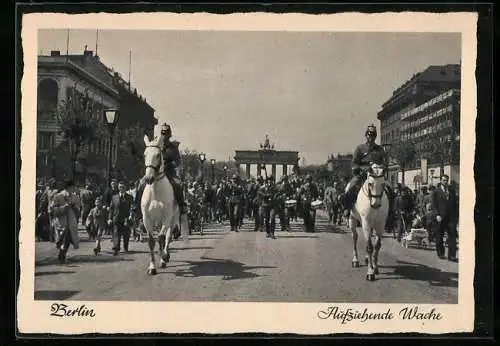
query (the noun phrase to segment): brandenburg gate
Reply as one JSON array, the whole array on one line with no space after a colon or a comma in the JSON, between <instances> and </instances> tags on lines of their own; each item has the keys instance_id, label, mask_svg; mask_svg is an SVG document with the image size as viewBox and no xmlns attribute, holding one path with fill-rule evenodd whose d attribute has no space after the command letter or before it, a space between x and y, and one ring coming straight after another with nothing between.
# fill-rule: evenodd
<instances>
[{"instance_id":1,"label":"brandenburg gate","mask_svg":"<svg viewBox=\"0 0 500 346\"><path fill-rule=\"evenodd\" d=\"M286 175L288 170L288 165L293 166L293 171L297 173L299 158L297 151L278 151L274 149L274 143L272 146L269 141L268 134L263 145L261 142L259 150L237 150L234 157L235 163L238 170L242 164L246 164L246 178L250 178L250 171L252 163L257 165L257 176L262 176L261 171L266 169L266 176L267 174L266 165L272 165L272 174L276 179L276 165L282 165L282 169L283 175Z\"/></svg>"}]
</instances>

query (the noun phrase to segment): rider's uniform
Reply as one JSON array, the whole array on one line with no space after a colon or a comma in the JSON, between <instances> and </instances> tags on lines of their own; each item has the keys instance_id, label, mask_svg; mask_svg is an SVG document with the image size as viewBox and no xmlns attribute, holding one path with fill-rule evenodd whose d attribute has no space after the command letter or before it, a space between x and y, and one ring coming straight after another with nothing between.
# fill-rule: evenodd
<instances>
[{"instance_id":1,"label":"rider's uniform","mask_svg":"<svg viewBox=\"0 0 500 346\"><path fill-rule=\"evenodd\" d=\"M181 163L181 157L179 149L179 142L175 141L170 141L169 137L165 134L171 132L169 125L164 124L162 127L162 131L161 136L164 136L162 153L164 164L164 173L172 185L174 196L180 208L181 214L186 214L186 204L184 200L184 196L182 184L177 174L177 168ZM136 205L139 205L143 190L145 186L145 182L141 179L137 188L136 199Z\"/></svg>"},{"instance_id":2,"label":"rider's uniform","mask_svg":"<svg viewBox=\"0 0 500 346\"><path fill-rule=\"evenodd\" d=\"M353 178L351 180L348 184L346 193L347 197L344 202L346 210L352 208L355 201L355 195L360 184L366 178L365 173L370 164L373 163L387 167L387 155L382 146L375 143L371 143L367 142L358 146L355 151L353 156L352 165Z\"/></svg>"},{"instance_id":3,"label":"rider's uniform","mask_svg":"<svg viewBox=\"0 0 500 346\"><path fill-rule=\"evenodd\" d=\"M184 200L184 196L182 187L181 182L177 174L177 168L181 163L181 157L179 149L179 142L174 141L166 140L162 151L164 160L164 170L165 174L169 180L173 187L174 192L174 196L177 202L180 207L182 214L186 209L186 205Z\"/></svg>"}]
</instances>

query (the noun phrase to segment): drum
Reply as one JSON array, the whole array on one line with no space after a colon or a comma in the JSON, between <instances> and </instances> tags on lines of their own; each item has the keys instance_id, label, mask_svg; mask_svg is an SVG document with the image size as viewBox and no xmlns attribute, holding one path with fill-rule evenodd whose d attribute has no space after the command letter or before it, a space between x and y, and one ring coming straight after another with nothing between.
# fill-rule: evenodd
<instances>
[{"instance_id":1,"label":"drum","mask_svg":"<svg viewBox=\"0 0 500 346\"><path fill-rule=\"evenodd\" d=\"M311 203L311 208L315 210L320 209L323 205L323 201L319 200L316 200Z\"/></svg>"},{"instance_id":2,"label":"drum","mask_svg":"<svg viewBox=\"0 0 500 346\"><path fill-rule=\"evenodd\" d=\"M295 207L297 203L297 201L293 199L288 199L290 200L285 201L285 206L288 208Z\"/></svg>"}]
</instances>

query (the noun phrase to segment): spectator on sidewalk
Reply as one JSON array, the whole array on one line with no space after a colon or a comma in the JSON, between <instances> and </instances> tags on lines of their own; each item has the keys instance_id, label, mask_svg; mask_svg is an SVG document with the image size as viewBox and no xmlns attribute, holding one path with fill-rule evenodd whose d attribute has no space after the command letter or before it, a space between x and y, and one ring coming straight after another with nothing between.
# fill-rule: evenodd
<instances>
[{"instance_id":1,"label":"spectator on sidewalk","mask_svg":"<svg viewBox=\"0 0 500 346\"><path fill-rule=\"evenodd\" d=\"M123 247L126 253L129 251L129 242L131 230L130 228L133 222L134 210L134 201L130 195L126 193L125 182L121 181L118 185L118 193L113 196L110 205L108 217L108 224L113 230L113 244L114 256L118 255L120 251L120 246L121 240L123 237Z\"/></svg>"},{"instance_id":2,"label":"spectator on sidewalk","mask_svg":"<svg viewBox=\"0 0 500 346\"><path fill-rule=\"evenodd\" d=\"M80 215L80 202L77 194L76 187L73 181L69 180L64 185L64 189L53 196L49 209L54 218L55 239L59 254L58 258L61 263L64 263L66 259L66 255L70 244L72 244L75 250L79 248L78 225L78 219Z\"/></svg>"},{"instance_id":3,"label":"spectator on sidewalk","mask_svg":"<svg viewBox=\"0 0 500 346\"><path fill-rule=\"evenodd\" d=\"M455 262L457 261L456 253L457 249L456 243L457 235L456 229L458 221L458 203L457 196L454 189L448 185L449 179L448 175L443 175L440 184L435 190L432 198L433 204L433 208L437 213L437 219L440 224L436 237L436 249L438 257L442 259L445 259L444 234L446 233L448 237L448 260Z\"/></svg>"},{"instance_id":4,"label":"spectator on sidewalk","mask_svg":"<svg viewBox=\"0 0 500 346\"><path fill-rule=\"evenodd\" d=\"M86 227L88 228L96 242L95 248L93 250L96 256L101 250L101 240L106 228L107 216L108 212L106 206L102 202L102 197L98 196L95 200L95 207L91 209L88 215L86 222Z\"/></svg>"}]
</instances>

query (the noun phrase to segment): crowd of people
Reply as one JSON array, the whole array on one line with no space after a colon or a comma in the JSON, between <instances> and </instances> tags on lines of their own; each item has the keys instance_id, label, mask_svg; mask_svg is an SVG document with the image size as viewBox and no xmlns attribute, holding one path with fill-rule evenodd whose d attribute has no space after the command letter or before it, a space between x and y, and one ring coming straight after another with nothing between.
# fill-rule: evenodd
<instances>
[{"instance_id":1,"label":"crowd of people","mask_svg":"<svg viewBox=\"0 0 500 346\"><path fill-rule=\"evenodd\" d=\"M284 176L277 181L273 176L243 179L234 174L231 178L222 178L210 183L202 179L183 181L183 187L187 206L190 231L196 231L201 224L230 222L231 231L238 232L245 222L254 222L253 230L266 232L267 237L274 238L278 218L280 231L290 231L290 221L303 220L304 232L315 232L316 208L313 201L321 201L320 207L327 212L330 224L341 225L345 217L339 198L344 188L340 181L330 180L315 182L310 175L298 175ZM36 195L37 218L36 223L36 239L56 242L62 259L70 244L78 247L77 227L85 227L89 240L96 242L94 253L100 253L102 235L113 236L113 252L118 254L122 237L124 250L128 251L130 237L138 238L140 231L140 216L136 201L136 182L126 182L113 179L109 187L90 184L78 187L71 180L64 182L51 178L45 183L39 182ZM443 239L446 233L448 246L456 249L458 214L458 201L456 189L449 182L448 176L444 175L437 186L426 185L414 190L400 184L394 187L395 199L393 205L395 237L400 241L409 227L422 227L428 231L430 241L435 243L438 256L444 257ZM452 203L445 203L446 199L453 199ZM69 234L64 232L65 227L70 230ZM121 203L113 202L117 197ZM451 249L450 259L454 255Z\"/></svg>"},{"instance_id":2,"label":"crowd of people","mask_svg":"<svg viewBox=\"0 0 500 346\"><path fill-rule=\"evenodd\" d=\"M305 232L315 232L316 209L323 208L328 212L330 224L340 224L353 207L357 193L371 163L387 164L386 152L374 142L377 135L375 126L370 125L365 132L367 142L357 147L353 160L353 179L344 187L343 181L335 179L315 181L310 174L302 175L295 173L290 176L285 175L278 181L272 176L242 179L239 175L218 178L216 182L208 183L203 179L182 181L177 175L180 158L178 144L170 141L171 129L169 125L163 124L161 134L164 138L163 158L164 172L172 184L176 201L181 209L181 218L187 214L191 231L196 231L202 223L229 221L232 232L240 232L245 217L254 222L254 231L266 232L266 237L275 239L276 221L278 217L281 231L290 231L290 221L302 219ZM64 182L51 178L48 182L37 186L36 205L37 210L36 227L37 238L56 242L60 261L64 263L69 244L78 247L78 228L80 223L86 229L90 240L95 241L93 252L97 255L101 250L102 235L113 235L113 255L119 255L122 238L124 251L128 252L131 235L138 238L145 228L141 225L140 198L145 182L140 179L135 182L126 182L113 179L108 187L87 185L80 188L71 180ZM458 194L447 175L442 175L440 183L436 186L423 187L419 190L413 190L400 184L387 190L389 201L388 229L393 231L399 242L410 227L422 227L428 230L430 241L435 242L437 255L445 259L444 235L447 235L448 259L456 262L458 211Z\"/></svg>"},{"instance_id":3,"label":"crowd of people","mask_svg":"<svg viewBox=\"0 0 500 346\"><path fill-rule=\"evenodd\" d=\"M254 231L265 231L267 237L274 238L276 215L279 219L281 231L290 231L290 220L304 219L305 232L314 232L315 209L313 201L322 200L324 196L324 188L317 185L310 176L284 176L277 182L274 176L243 179L236 174L229 178L225 177L208 184L203 179L182 181L183 194L186 201L191 231L196 230L195 225L199 223L223 223L229 220L231 231L238 232L241 228L245 217L255 223ZM54 241L60 250L62 259L71 243L78 248L76 237L78 227L85 227L89 240L97 242L93 252L99 253L101 249L101 240L103 235L113 235L113 249L115 256L120 250L120 241L123 237L123 248L127 252L131 236L136 237L141 231L140 201L137 197L137 182L126 182L113 179L108 188L88 183L78 188L72 180L64 182L52 178L44 183L39 181L36 194L36 236L38 240ZM70 228L69 234L63 231Z\"/></svg>"}]
</instances>

